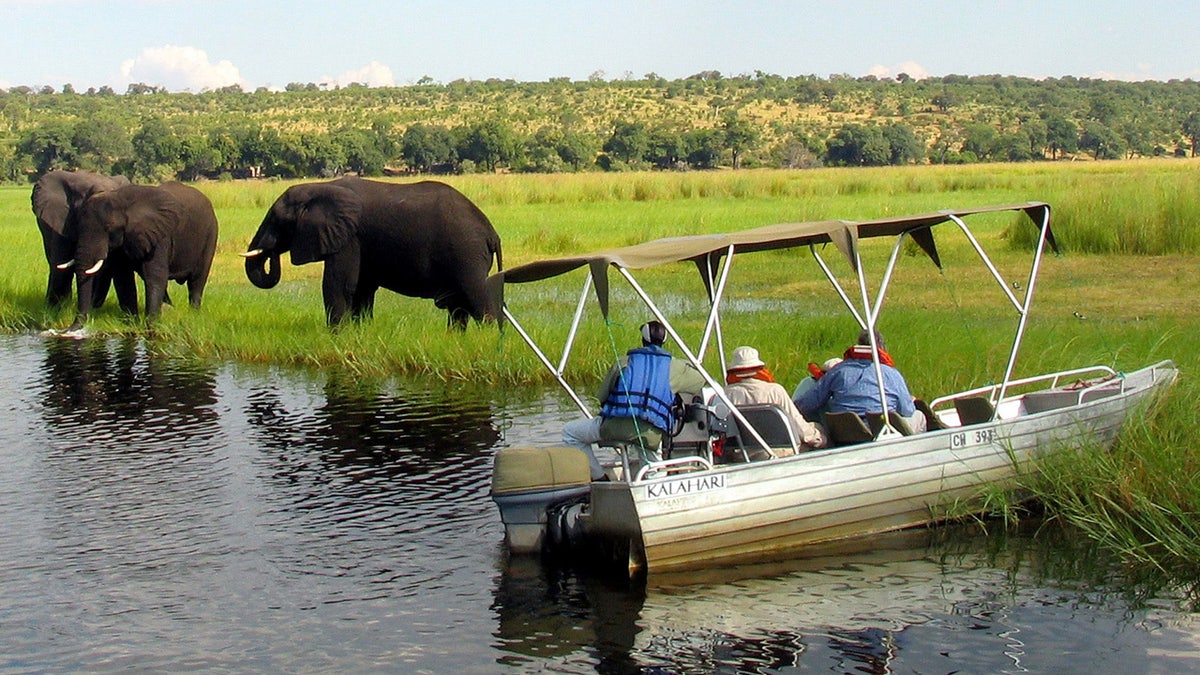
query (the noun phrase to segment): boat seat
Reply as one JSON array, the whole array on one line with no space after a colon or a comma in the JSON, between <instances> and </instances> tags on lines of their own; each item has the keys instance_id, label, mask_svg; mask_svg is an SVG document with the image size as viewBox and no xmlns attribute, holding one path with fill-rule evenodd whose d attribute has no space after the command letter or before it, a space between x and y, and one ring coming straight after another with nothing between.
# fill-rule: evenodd
<instances>
[{"instance_id":1,"label":"boat seat","mask_svg":"<svg viewBox=\"0 0 1200 675\"><path fill-rule=\"evenodd\" d=\"M935 431L948 428L941 420L939 416L936 414L925 400L918 398L914 400L914 406L923 413L926 419L926 427L927 431Z\"/></svg>"},{"instance_id":2,"label":"boat seat","mask_svg":"<svg viewBox=\"0 0 1200 675\"><path fill-rule=\"evenodd\" d=\"M987 398L980 396L963 397L954 400L954 405L959 417L960 424L963 426L986 423L993 420L995 413L995 407Z\"/></svg>"},{"instance_id":3,"label":"boat seat","mask_svg":"<svg viewBox=\"0 0 1200 675\"><path fill-rule=\"evenodd\" d=\"M785 413L776 406L768 404L749 404L737 406L737 409L751 426L755 429L771 449L780 449L797 450L798 444ZM736 442L745 457L749 459L767 458L768 456L741 421L734 418L737 427Z\"/></svg>"},{"instance_id":4,"label":"boat seat","mask_svg":"<svg viewBox=\"0 0 1200 675\"><path fill-rule=\"evenodd\" d=\"M825 412L825 424L832 445L848 445L866 442L874 440L874 435L859 415L853 412L847 411L843 412Z\"/></svg>"},{"instance_id":5,"label":"boat seat","mask_svg":"<svg viewBox=\"0 0 1200 675\"><path fill-rule=\"evenodd\" d=\"M905 436L910 436L914 433L906 420L895 411L888 410L887 419L892 428ZM868 426L874 437L878 435L883 426L883 414L876 412L866 414Z\"/></svg>"}]
</instances>

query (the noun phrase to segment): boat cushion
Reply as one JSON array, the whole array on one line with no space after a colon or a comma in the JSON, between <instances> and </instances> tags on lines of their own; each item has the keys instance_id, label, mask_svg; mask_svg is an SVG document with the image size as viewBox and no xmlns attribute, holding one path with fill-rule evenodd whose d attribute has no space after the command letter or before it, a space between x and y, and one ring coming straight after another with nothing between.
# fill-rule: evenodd
<instances>
[{"instance_id":1,"label":"boat cushion","mask_svg":"<svg viewBox=\"0 0 1200 675\"><path fill-rule=\"evenodd\" d=\"M494 461L492 487L494 493L498 493L557 488L590 483L590 470L587 455L577 448L566 446L520 447L504 448L496 452Z\"/></svg>"}]
</instances>

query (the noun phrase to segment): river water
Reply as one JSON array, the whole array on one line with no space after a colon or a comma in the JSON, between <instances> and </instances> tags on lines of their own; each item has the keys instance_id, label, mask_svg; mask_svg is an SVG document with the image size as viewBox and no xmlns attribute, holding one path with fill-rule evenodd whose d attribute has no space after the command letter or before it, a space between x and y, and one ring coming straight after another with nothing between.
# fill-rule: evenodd
<instances>
[{"instance_id":1,"label":"river water","mask_svg":"<svg viewBox=\"0 0 1200 675\"><path fill-rule=\"evenodd\" d=\"M1015 533L983 537L962 527L908 532L778 561L629 583L505 555L502 526L487 493L494 450L553 439L572 412L566 399L551 391L498 391L426 381L378 382L272 368L184 362L151 357L138 341L95 339L80 341L0 336L0 672L112 671L429 672L774 672L800 669L824 672L1200 672L1200 623L1168 585L1145 585L1068 536Z\"/></svg>"}]
</instances>

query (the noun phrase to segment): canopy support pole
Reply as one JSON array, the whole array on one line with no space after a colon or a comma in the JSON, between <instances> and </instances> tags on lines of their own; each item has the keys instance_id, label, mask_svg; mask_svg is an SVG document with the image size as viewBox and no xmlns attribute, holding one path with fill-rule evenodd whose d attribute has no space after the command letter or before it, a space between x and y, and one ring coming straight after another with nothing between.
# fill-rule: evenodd
<instances>
[{"instance_id":1,"label":"canopy support pole","mask_svg":"<svg viewBox=\"0 0 1200 675\"><path fill-rule=\"evenodd\" d=\"M764 439L743 416L725 394L722 384L716 382L703 366L697 357L689 348L647 293L640 286L626 268L614 265L658 321L662 323L689 363L693 365L708 385L713 388L715 396L723 402L729 409L732 415L744 425L757 443L773 457L776 456Z\"/></svg>"}]
</instances>

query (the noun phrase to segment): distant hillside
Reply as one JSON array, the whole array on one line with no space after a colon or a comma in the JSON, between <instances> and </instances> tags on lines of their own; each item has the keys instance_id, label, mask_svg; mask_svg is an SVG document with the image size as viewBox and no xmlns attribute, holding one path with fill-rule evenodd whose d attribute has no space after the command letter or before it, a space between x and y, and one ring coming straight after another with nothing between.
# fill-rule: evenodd
<instances>
[{"instance_id":1,"label":"distant hillside","mask_svg":"<svg viewBox=\"0 0 1200 675\"><path fill-rule=\"evenodd\" d=\"M1136 156L1193 154L1200 134L1200 82L1184 81L1134 83L1072 78L1037 80L1002 76L880 80L875 78L756 75L730 78L708 71L682 80L666 80L650 75L642 80L518 82L507 80L469 81L390 88L352 86L326 92L311 84L291 84L285 92L227 90L175 95L144 85L131 85L127 92L18 87L0 92L0 179L19 182L53 168L82 168L148 179L247 176L310 177L393 172L570 171L663 168L859 166L990 161L1036 161L1066 158L1111 159Z\"/></svg>"}]
</instances>

